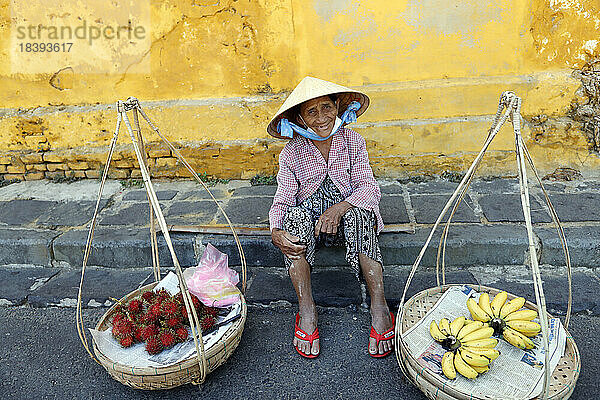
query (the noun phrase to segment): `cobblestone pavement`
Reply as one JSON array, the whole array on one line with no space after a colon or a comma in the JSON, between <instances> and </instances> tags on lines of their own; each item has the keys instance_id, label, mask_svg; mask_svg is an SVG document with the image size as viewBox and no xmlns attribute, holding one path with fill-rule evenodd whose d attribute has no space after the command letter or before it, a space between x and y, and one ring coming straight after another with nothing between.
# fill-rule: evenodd
<instances>
[{"instance_id":1,"label":"cobblestone pavement","mask_svg":"<svg viewBox=\"0 0 600 400\"><path fill-rule=\"evenodd\" d=\"M99 185L97 181L86 180L69 184L56 184L45 181L32 181L13 184L0 189L0 265L20 264L79 267ZM465 266L490 264L497 265L521 265L526 260L527 240L518 193L518 182L514 179L476 180L454 217L447 245L447 265ZM151 265L148 210L145 191L139 188L126 188L117 181L108 181L102 201L90 264L113 268L142 267ZM457 184L445 181L435 180L421 183L380 181L382 191L381 210L385 223L415 233L383 233L380 242L386 264L412 264L439 213ZM551 199L566 229L573 267L595 268L600 262L600 180L546 183ZM250 266L282 266L282 256L271 244L268 235L268 212L276 186L250 186L247 181L234 181L211 188L235 226L263 229L263 234L242 237L246 258ZM156 182L158 197L169 225L194 225L223 224L225 220L207 194L199 185L190 181ZM539 190L532 190L532 213L541 264L564 265L562 248L546 210L543 196ZM230 254L233 265L239 262L231 236L221 235L173 233L181 265L194 265L198 260L204 244L212 241ZM325 251L318 261L319 265L341 265L344 261L342 251ZM169 265L171 261L161 237L160 249L161 265ZM429 251L423 261L423 265L434 265L436 251ZM434 237L432 248L438 244Z\"/></svg>"}]
</instances>

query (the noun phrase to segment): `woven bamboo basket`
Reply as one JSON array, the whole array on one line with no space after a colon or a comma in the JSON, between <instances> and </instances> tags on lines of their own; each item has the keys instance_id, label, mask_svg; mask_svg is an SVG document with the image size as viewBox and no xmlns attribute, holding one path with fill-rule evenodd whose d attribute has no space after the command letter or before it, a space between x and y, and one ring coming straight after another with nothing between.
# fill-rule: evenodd
<instances>
[{"instance_id":1,"label":"woven bamboo basket","mask_svg":"<svg viewBox=\"0 0 600 400\"><path fill-rule=\"evenodd\" d=\"M244 296L247 279L246 262L239 238L229 218L207 186L175 147L158 130L143 111L137 99L130 98L125 101L117 102L118 117L115 132L112 139L100 186L93 217L91 223L83 259L76 314L78 334L85 349L93 360L104 367L114 379L130 387L147 390L166 389L190 383L200 386L205 380L207 375L225 362L237 347L240 341L247 315L247 309ZM121 122L126 124L140 168L147 194L149 204L150 238L155 282L135 290L122 298L119 303L126 302L146 291L152 290L161 278L156 223L162 233L170 253L189 320L196 351L192 357L170 366L157 368L136 368L122 364L105 356L91 338L92 346L89 345L82 314L82 295L85 271L90 253L102 194L117 141ZM154 133L158 135L182 165L190 171L191 175L208 193L226 219L237 246L241 264L241 317L233 322L221 338L208 348L204 347L200 322L192 301L183 273L173 246L167 225L150 178L144 142L140 127L138 114L142 116ZM114 304L102 317L96 327L97 331L111 328L110 321L116 307ZM133 115L133 128L127 115L130 110Z\"/></svg>"},{"instance_id":2,"label":"woven bamboo basket","mask_svg":"<svg viewBox=\"0 0 600 400\"><path fill-rule=\"evenodd\" d=\"M402 356L406 361L407 369L411 380L431 399L477 399L479 398L461 393L446 385L446 380L442 376L432 372L418 363L416 358L407 350L406 345L400 348ZM579 353L574 341L567 331L567 340L565 352L557 367L552 373L549 390L549 399L568 399L572 393L579 375L580 363ZM463 286L461 285L442 285L442 286L429 289L420 292L409 299L405 304L406 311L402 324L402 332L406 332L410 328L426 314L439 299L444 292L453 286ZM481 285L466 285L479 292L488 292L491 298L501 290ZM525 308L537 310L535 304L526 301ZM512 299L518 296L508 293L508 300Z\"/></svg>"},{"instance_id":3,"label":"woven bamboo basket","mask_svg":"<svg viewBox=\"0 0 600 400\"><path fill-rule=\"evenodd\" d=\"M200 370L196 356L194 356L171 366L159 368L135 368L113 361L100 352L94 342L94 352L101 364L113 379L133 388L149 390L166 389L190 383L200 378ZM205 349L207 368L208 374L223 364L235 350L240 342L247 314L247 309L244 297L241 295L241 318L234 321L224 335L214 344L210 347ZM110 322L115 306L112 306L103 316L95 328L100 331L112 328ZM147 291L152 290L157 283L155 282L134 291L121 299L118 303L125 303Z\"/></svg>"},{"instance_id":4,"label":"woven bamboo basket","mask_svg":"<svg viewBox=\"0 0 600 400\"><path fill-rule=\"evenodd\" d=\"M504 92L501 97L495 118L484 145L455 191L442 210L412 268L406 283L396 320L395 351L397 360L404 375L430 399L459 400L484 399L448 386L445 378L420 365L403 340L402 335L426 315L433 306L450 287L463 285L445 285L445 255L446 241L453 215L464 197L484 154L506 120L511 118L515 135L517 162L521 192L521 200L529 243L529 256L537 304L527 301L524 307L538 311L542 329L543 345L546 350L546 357L544 365L548 365L548 319L552 317L547 312L533 234L530 211L529 191L525 166L527 160L545 196L546 202L561 241L566 261L568 288L568 304L564 324L567 334L567 338L565 352L554 371L545 370L543 392L537 399L568 399L573 393L580 371L581 363L577 346L567 330L571 313L572 297L571 266L567 243L563 229L521 136L520 127L520 113L521 99L511 92ZM424 290L405 301L409 286L434 234L450 207L452 207L441 236L438 248L436 265L437 287ZM478 292L488 292L491 298L502 290L480 285L466 284ZM516 295L508 293L508 299L514 299ZM441 261L441 281L440 278L440 259Z\"/></svg>"}]
</instances>

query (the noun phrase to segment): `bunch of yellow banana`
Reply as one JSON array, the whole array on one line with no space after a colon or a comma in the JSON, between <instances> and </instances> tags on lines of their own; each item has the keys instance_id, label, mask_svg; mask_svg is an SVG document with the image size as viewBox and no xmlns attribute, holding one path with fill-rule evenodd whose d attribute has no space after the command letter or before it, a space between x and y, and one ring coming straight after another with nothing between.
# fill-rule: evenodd
<instances>
[{"instance_id":1,"label":"bunch of yellow banana","mask_svg":"<svg viewBox=\"0 0 600 400\"><path fill-rule=\"evenodd\" d=\"M500 355L499 351L494 348L499 341L491 337L494 332L493 328L486 326L480 321L472 321L461 316L451 322L446 318L440 319L439 326L434 319L430 324L430 335L447 350L442 359L442 370L445 376L450 379L455 379L457 372L467 378L472 379L485 372L489 369L489 363Z\"/></svg>"},{"instance_id":2,"label":"bunch of yellow banana","mask_svg":"<svg viewBox=\"0 0 600 400\"><path fill-rule=\"evenodd\" d=\"M536 310L526 309L521 310L525 303L525 299L521 296L507 302L507 293L503 291L496 295L490 303L489 295L485 292L480 295L478 303L472 298L467 299L467 306L474 320L486 323L493 328L496 335L502 334L503 338L510 344L521 349L531 349L535 347L534 342L529 338L535 336L541 331L541 327L538 323L531 321L538 316Z\"/></svg>"}]
</instances>

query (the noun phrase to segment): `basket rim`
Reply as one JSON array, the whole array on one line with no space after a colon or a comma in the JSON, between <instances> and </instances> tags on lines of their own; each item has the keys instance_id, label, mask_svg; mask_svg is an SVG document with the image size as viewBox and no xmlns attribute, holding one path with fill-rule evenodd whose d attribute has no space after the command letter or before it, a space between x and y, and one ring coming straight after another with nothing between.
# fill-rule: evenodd
<instances>
[{"instance_id":1,"label":"basket rim","mask_svg":"<svg viewBox=\"0 0 600 400\"><path fill-rule=\"evenodd\" d=\"M462 283L456 284L447 284L429 288L420 291L409 298L404 304L404 308L407 308L418 299L440 293L443 293L452 287L456 287L467 286L479 291L483 290L495 294L504 290L480 284ZM398 338L397 342L400 346L395 346L395 351L398 362L403 364L406 369L412 369L412 364L419 363L409 350L406 344L402 339L402 335L404 334L403 325L404 320L399 319L402 314L402 309L399 309L397 315L396 330ZM579 377L581 366L581 360L579 352L575 342L568 330L564 327L566 334L565 354L567 354L567 348L571 348L575 364L573 384L564 386L563 390L556 393L554 397L563 399L566 394L572 392ZM448 386L441 376L430 371L428 368L421 367L415 376L420 377L438 388L448 395L453 396L449 391L462 395L472 396L468 398L477 399L477 398ZM537 305L527 300L524 307L537 310ZM507 291L508 299L512 299L518 296ZM420 389L420 385L417 379L410 379ZM548 317L552 319L552 315L548 313ZM551 375L552 377L557 369L555 369Z\"/></svg>"},{"instance_id":2,"label":"basket rim","mask_svg":"<svg viewBox=\"0 0 600 400\"><path fill-rule=\"evenodd\" d=\"M186 359L170 365L161 367L134 367L124 364L112 360L99 350L93 337L92 342L94 352L103 366L122 373L133 375L160 375L177 371L181 371L194 366L198 366L197 356L194 354ZM224 333L221 339L205 350L205 355L206 359L213 357L227 347L226 343L231 342L236 335L242 334L247 316L247 305L244 295L240 293L241 310L240 311L241 317L232 323L231 327ZM107 310L96 325L95 329L100 330L104 330L108 329L108 319L112 314L119 303L126 301L136 296L141 293L152 289L159 282L152 282L133 291L124 296L116 303Z\"/></svg>"}]
</instances>

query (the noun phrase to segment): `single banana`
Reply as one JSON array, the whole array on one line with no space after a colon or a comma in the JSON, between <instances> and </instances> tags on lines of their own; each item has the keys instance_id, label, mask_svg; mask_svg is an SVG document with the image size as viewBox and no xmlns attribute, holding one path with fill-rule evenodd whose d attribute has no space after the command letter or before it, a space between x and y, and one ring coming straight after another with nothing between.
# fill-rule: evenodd
<instances>
[{"instance_id":1,"label":"single banana","mask_svg":"<svg viewBox=\"0 0 600 400\"><path fill-rule=\"evenodd\" d=\"M458 332L457 339L461 341L463 337L470 333L483 327L483 322L479 321L473 321L473 322L466 325Z\"/></svg>"},{"instance_id":2,"label":"single banana","mask_svg":"<svg viewBox=\"0 0 600 400\"><path fill-rule=\"evenodd\" d=\"M535 348L535 344L534 343L530 338L515 330L514 329L514 333L518 336L519 336L522 341L524 342L526 349L531 349Z\"/></svg>"},{"instance_id":3,"label":"single banana","mask_svg":"<svg viewBox=\"0 0 600 400\"><path fill-rule=\"evenodd\" d=\"M481 374L488 371L489 370L489 366L480 367L472 366L471 366L478 374Z\"/></svg>"},{"instance_id":4,"label":"single banana","mask_svg":"<svg viewBox=\"0 0 600 400\"><path fill-rule=\"evenodd\" d=\"M496 359L500 354L500 353L497 349L491 348L486 348L468 347L464 347L469 351L475 354L478 354L484 356L488 358L492 361Z\"/></svg>"},{"instance_id":5,"label":"single banana","mask_svg":"<svg viewBox=\"0 0 600 400\"><path fill-rule=\"evenodd\" d=\"M439 323L439 327L441 332L447 336L450 335L450 324L448 319L446 318L442 318Z\"/></svg>"},{"instance_id":6,"label":"single banana","mask_svg":"<svg viewBox=\"0 0 600 400\"><path fill-rule=\"evenodd\" d=\"M493 348L498 344L498 340L490 337L491 338L475 340L469 342L465 342L461 341L462 346L470 349L475 348Z\"/></svg>"},{"instance_id":7,"label":"single banana","mask_svg":"<svg viewBox=\"0 0 600 400\"><path fill-rule=\"evenodd\" d=\"M470 366L466 363L460 355L456 354L454 357L454 364L456 371L460 373L460 374L469 379L473 379L477 377L478 373Z\"/></svg>"},{"instance_id":8,"label":"single banana","mask_svg":"<svg viewBox=\"0 0 600 400\"><path fill-rule=\"evenodd\" d=\"M465 335L461 341L461 343L467 343L471 341L490 338L493 334L495 330L491 327L484 327L477 330L466 335Z\"/></svg>"},{"instance_id":9,"label":"single banana","mask_svg":"<svg viewBox=\"0 0 600 400\"><path fill-rule=\"evenodd\" d=\"M474 320L478 321L485 322L489 321L492 317L486 313L475 301L472 297L467 300L467 306Z\"/></svg>"},{"instance_id":10,"label":"single banana","mask_svg":"<svg viewBox=\"0 0 600 400\"><path fill-rule=\"evenodd\" d=\"M492 312L494 317L498 317L500 315L500 311L507 299L507 294L504 290L495 296L490 305Z\"/></svg>"},{"instance_id":11,"label":"single banana","mask_svg":"<svg viewBox=\"0 0 600 400\"><path fill-rule=\"evenodd\" d=\"M473 353L465 349L460 349L459 351L461 356L465 362L471 366L478 366L480 367L489 365L491 359L485 356L478 354Z\"/></svg>"},{"instance_id":12,"label":"single banana","mask_svg":"<svg viewBox=\"0 0 600 400\"><path fill-rule=\"evenodd\" d=\"M507 325L517 331L529 337L533 337L537 335L541 331L541 327L538 323L531 321L515 320L507 321Z\"/></svg>"},{"instance_id":13,"label":"single banana","mask_svg":"<svg viewBox=\"0 0 600 400\"><path fill-rule=\"evenodd\" d=\"M525 343L522 339L518 334L517 332L510 328L505 328L503 332L503 336L506 341L510 344L518 348L522 349L526 349L527 347Z\"/></svg>"},{"instance_id":14,"label":"single banana","mask_svg":"<svg viewBox=\"0 0 600 400\"><path fill-rule=\"evenodd\" d=\"M456 337L459 332L463 327L466 319L464 316L461 316L457 318L450 324L450 333L451 335Z\"/></svg>"},{"instance_id":15,"label":"single banana","mask_svg":"<svg viewBox=\"0 0 600 400\"><path fill-rule=\"evenodd\" d=\"M442 370L445 376L449 379L455 379L456 377L456 370L454 364L454 358L455 356L453 352L449 351L447 351L444 355L442 359Z\"/></svg>"},{"instance_id":16,"label":"single banana","mask_svg":"<svg viewBox=\"0 0 600 400\"><path fill-rule=\"evenodd\" d=\"M493 316L490 304L489 294L487 292L481 293L479 299L479 306L491 317Z\"/></svg>"},{"instance_id":17,"label":"single banana","mask_svg":"<svg viewBox=\"0 0 600 400\"><path fill-rule=\"evenodd\" d=\"M525 303L525 298L521 297L517 297L517 298L511 300L502 307L500 311L500 318L504 318L508 315L522 308Z\"/></svg>"},{"instance_id":18,"label":"single banana","mask_svg":"<svg viewBox=\"0 0 600 400\"><path fill-rule=\"evenodd\" d=\"M516 320L525 320L529 321L534 319L538 316L537 311L529 309L526 309L522 310L516 311L507 315L504 319L507 323L507 321Z\"/></svg>"},{"instance_id":19,"label":"single banana","mask_svg":"<svg viewBox=\"0 0 600 400\"><path fill-rule=\"evenodd\" d=\"M443 341L446 337L440 330L435 320L432 320L429 328L430 334L433 338L435 340L439 342Z\"/></svg>"}]
</instances>

